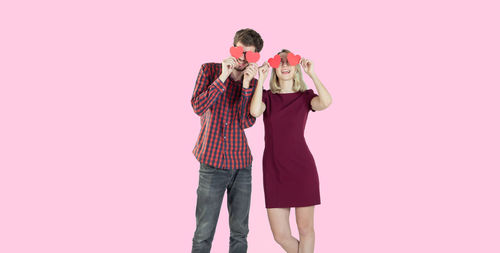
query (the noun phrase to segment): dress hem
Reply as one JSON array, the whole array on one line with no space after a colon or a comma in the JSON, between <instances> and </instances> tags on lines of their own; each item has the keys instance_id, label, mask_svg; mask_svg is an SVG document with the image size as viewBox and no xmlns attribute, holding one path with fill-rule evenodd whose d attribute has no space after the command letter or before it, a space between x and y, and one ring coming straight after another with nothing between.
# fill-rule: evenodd
<instances>
[{"instance_id":1,"label":"dress hem","mask_svg":"<svg viewBox=\"0 0 500 253\"><path fill-rule=\"evenodd\" d=\"M266 209L275 208L285 208L300 207L304 207L320 205L322 203L320 202L316 202L314 203L306 204L290 205L284 205L270 206L266 205Z\"/></svg>"}]
</instances>

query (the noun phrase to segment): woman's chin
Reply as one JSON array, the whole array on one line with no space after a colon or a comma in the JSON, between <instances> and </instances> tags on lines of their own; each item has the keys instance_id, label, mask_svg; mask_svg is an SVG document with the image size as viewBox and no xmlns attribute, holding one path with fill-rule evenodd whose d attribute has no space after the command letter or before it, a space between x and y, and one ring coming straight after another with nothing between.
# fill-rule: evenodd
<instances>
[{"instance_id":1,"label":"woman's chin","mask_svg":"<svg viewBox=\"0 0 500 253\"><path fill-rule=\"evenodd\" d=\"M281 76L278 76L278 79L281 81L285 81L292 80L293 78L293 76L289 75L282 75L284 76L279 77Z\"/></svg>"}]
</instances>

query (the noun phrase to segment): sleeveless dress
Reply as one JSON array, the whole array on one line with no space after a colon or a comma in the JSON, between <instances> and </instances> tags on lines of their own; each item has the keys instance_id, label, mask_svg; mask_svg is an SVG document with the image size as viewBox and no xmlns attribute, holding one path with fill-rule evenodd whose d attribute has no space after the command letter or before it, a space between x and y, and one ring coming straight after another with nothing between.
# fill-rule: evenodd
<instances>
[{"instance_id":1,"label":"sleeveless dress","mask_svg":"<svg viewBox=\"0 0 500 253\"><path fill-rule=\"evenodd\" d=\"M274 94L269 90L263 90L263 101L266 105L266 109L263 118L265 130L265 147L263 157L263 177L266 208L279 208L300 207L316 205L320 204L320 200L319 179L314 159L306 143L304 135L304 131L309 111L314 111L311 107L310 102L314 96L318 96L310 89L303 92L290 93L286 94Z\"/></svg>"}]
</instances>

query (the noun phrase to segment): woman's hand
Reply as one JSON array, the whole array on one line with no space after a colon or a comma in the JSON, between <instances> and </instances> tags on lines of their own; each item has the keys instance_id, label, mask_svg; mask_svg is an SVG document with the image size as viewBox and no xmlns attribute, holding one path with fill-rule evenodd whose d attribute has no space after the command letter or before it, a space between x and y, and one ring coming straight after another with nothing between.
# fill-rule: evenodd
<instances>
[{"instance_id":1,"label":"woman's hand","mask_svg":"<svg viewBox=\"0 0 500 253\"><path fill-rule=\"evenodd\" d=\"M259 80L263 79L262 80L262 81L266 80L269 72L269 69L270 67L268 62L265 62L264 64L260 66L258 70L259 74Z\"/></svg>"},{"instance_id":2,"label":"woman's hand","mask_svg":"<svg viewBox=\"0 0 500 253\"><path fill-rule=\"evenodd\" d=\"M314 75L314 66L313 62L307 59L303 58L300 60L300 64L304 70L304 72L310 76Z\"/></svg>"}]
</instances>

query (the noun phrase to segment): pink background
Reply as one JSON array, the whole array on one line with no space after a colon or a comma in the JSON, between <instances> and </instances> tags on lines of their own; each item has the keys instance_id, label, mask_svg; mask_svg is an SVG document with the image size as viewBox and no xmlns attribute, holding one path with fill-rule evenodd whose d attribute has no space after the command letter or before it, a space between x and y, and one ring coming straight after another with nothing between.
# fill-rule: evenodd
<instances>
[{"instance_id":1,"label":"pink background","mask_svg":"<svg viewBox=\"0 0 500 253\"><path fill-rule=\"evenodd\" d=\"M199 67L206 62L218 62L227 57L234 33L241 28L252 27L261 34L265 42L262 56L266 59L285 47L314 61L318 75L333 96L334 102L326 111L310 114L306 132L307 141L317 163L321 182L322 204L316 208L316 252L381 252L385 253L418 252L500 252L500 132L499 112L500 104L500 20L498 1L477 1L302 1L298 2L230 1L221 2L197 1L1 1L0 7L0 252L10 253L19 252L189 252L195 225L195 202L199 165L191 153L199 131L199 119L192 110L190 101ZM254 157L252 206L250 219L249 252L281 252L270 231L264 206L262 183L263 122L260 117L254 127L246 131ZM229 234L225 202L221 212L212 252L227 252ZM312 81L306 77L309 87L314 88Z\"/></svg>"}]
</instances>

